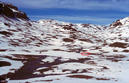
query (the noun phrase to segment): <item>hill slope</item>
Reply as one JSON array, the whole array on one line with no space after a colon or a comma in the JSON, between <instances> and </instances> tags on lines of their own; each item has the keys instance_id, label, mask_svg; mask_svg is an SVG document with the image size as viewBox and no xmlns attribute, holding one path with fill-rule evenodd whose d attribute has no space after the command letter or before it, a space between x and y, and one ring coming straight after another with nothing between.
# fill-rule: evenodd
<instances>
[{"instance_id":1,"label":"hill slope","mask_svg":"<svg viewBox=\"0 0 129 83\"><path fill-rule=\"evenodd\" d=\"M99 83L103 82L108 83L126 83L129 81L127 77L129 67L127 66L129 63L129 59L128 55L129 49L129 24L128 26L129 19L128 17L117 21L113 23L109 26L104 26L89 24L75 24L64 22L53 20L48 20L30 21L26 14L18 10L18 8L12 5L4 3L0 3L0 60L0 74L1 82L5 83L7 81L10 83L15 83L20 82L24 83L28 82L35 83L43 82L47 83L48 82L55 83L62 82L60 83L76 82L74 83L82 82L80 83L86 82L90 83L94 82ZM82 52L89 52L90 54L89 56L81 55ZM9 16L8 14L9 11Z\"/></svg>"}]
</instances>

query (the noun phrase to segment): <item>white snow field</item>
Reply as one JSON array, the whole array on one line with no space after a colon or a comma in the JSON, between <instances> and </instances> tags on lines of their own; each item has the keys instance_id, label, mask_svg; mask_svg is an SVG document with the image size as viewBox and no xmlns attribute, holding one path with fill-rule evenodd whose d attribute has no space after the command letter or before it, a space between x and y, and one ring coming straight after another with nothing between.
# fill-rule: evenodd
<instances>
[{"instance_id":1,"label":"white snow field","mask_svg":"<svg viewBox=\"0 0 129 83\"><path fill-rule=\"evenodd\" d=\"M45 20L33 21L17 17L15 18L11 18L5 15L0 15L0 82L3 83L72 83L70 82L77 83L128 83L129 81L128 77L129 73L129 21L129 17L124 18L117 21L108 26L95 25L91 24L74 24L66 22L63 22L55 20ZM12 10L13 13L22 13L14 8L9 6L8 8ZM82 52L89 52L90 54L89 56L81 55ZM1 5L5 3L0 3Z\"/></svg>"}]
</instances>

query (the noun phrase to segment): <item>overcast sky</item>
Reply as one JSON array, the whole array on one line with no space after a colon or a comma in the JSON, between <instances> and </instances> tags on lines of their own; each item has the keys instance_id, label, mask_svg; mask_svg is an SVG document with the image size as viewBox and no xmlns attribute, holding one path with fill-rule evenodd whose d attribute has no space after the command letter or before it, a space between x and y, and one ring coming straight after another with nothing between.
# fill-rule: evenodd
<instances>
[{"instance_id":1,"label":"overcast sky","mask_svg":"<svg viewBox=\"0 0 129 83\"><path fill-rule=\"evenodd\" d=\"M118 19L123 18L129 16L129 0L0 0L2 1L11 3L17 6L18 6L19 9L27 13L30 18L30 19L34 20L45 19L54 19L62 21L77 23L84 23L101 24L109 24Z\"/></svg>"}]
</instances>

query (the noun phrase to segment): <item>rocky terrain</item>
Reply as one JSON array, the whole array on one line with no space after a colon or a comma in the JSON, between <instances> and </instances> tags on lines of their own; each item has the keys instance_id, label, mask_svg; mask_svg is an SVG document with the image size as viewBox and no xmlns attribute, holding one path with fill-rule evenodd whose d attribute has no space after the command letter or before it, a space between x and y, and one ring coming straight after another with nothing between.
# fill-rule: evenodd
<instances>
[{"instance_id":1,"label":"rocky terrain","mask_svg":"<svg viewBox=\"0 0 129 83\"><path fill-rule=\"evenodd\" d=\"M0 2L0 83L72 83L70 82L79 83L128 83L129 81L128 77L129 71L129 56L128 58L129 52L129 17L124 18L116 21L108 26L95 25L91 24L74 24L66 22L63 22L55 20L47 20L31 21L24 12L22 12L16 7L10 4L5 4L7 3ZM83 52L89 52L90 56L82 55Z\"/></svg>"}]
</instances>

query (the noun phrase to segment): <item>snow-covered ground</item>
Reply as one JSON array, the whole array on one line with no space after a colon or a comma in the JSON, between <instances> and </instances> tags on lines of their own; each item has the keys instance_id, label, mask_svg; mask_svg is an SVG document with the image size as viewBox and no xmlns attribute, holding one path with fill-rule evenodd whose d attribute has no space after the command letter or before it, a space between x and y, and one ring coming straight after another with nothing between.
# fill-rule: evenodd
<instances>
[{"instance_id":1,"label":"snow-covered ground","mask_svg":"<svg viewBox=\"0 0 129 83\"><path fill-rule=\"evenodd\" d=\"M25 83L29 82L34 83L72 83L70 82L79 83L128 83L129 81L128 77L129 71L129 34L129 17L119 20L115 22L108 26L104 26L89 24L75 24L53 20L43 20L35 21L25 20L17 18L17 20L0 15L0 70L0 74L1 82L5 82L5 79L9 83ZM88 56L81 55L82 52L88 52L91 54ZM18 12L18 10L12 9L13 12Z\"/></svg>"}]
</instances>

